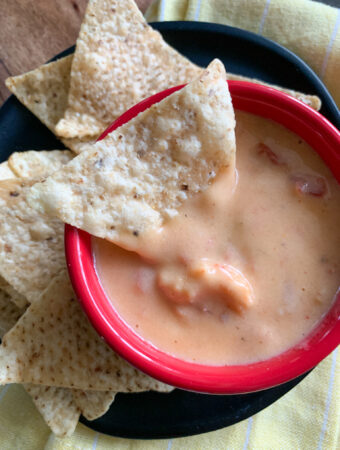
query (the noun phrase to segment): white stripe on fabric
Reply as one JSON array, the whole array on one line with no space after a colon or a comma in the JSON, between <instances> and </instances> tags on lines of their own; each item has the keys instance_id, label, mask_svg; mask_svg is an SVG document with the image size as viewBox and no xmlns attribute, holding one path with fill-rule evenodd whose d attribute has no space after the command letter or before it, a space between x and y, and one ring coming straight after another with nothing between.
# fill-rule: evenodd
<instances>
[{"instance_id":1,"label":"white stripe on fabric","mask_svg":"<svg viewBox=\"0 0 340 450\"><path fill-rule=\"evenodd\" d=\"M97 445L99 436L99 434L97 431L94 437L93 445L92 446L92 450L96 450Z\"/></svg>"},{"instance_id":2,"label":"white stripe on fabric","mask_svg":"<svg viewBox=\"0 0 340 450\"><path fill-rule=\"evenodd\" d=\"M0 395L0 402L1 402L8 390L10 386L9 384L7 385L1 390Z\"/></svg>"},{"instance_id":3,"label":"white stripe on fabric","mask_svg":"<svg viewBox=\"0 0 340 450\"><path fill-rule=\"evenodd\" d=\"M160 5L160 21L164 21L165 15L165 8L166 0L161 0Z\"/></svg>"},{"instance_id":4,"label":"white stripe on fabric","mask_svg":"<svg viewBox=\"0 0 340 450\"><path fill-rule=\"evenodd\" d=\"M202 0L198 0L197 3L195 12L194 16L194 20L197 21L199 20L201 6Z\"/></svg>"},{"instance_id":5,"label":"white stripe on fabric","mask_svg":"<svg viewBox=\"0 0 340 450\"><path fill-rule=\"evenodd\" d=\"M167 450L171 450L173 442L173 439L171 439L168 441Z\"/></svg>"},{"instance_id":6,"label":"white stripe on fabric","mask_svg":"<svg viewBox=\"0 0 340 450\"><path fill-rule=\"evenodd\" d=\"M251 417L248 419L248 423L247 427L245 440L243 448L243 450L246 450L248 447L250 435L252 427L253 421L253 417Z\"/></svg>"},{"instance_id":7,"label":"white stripe on fabric","mask_svg":"<svg viewBox=\"0 0 340 450\"><path fill-rule=\"evenodd\" d=\"M327 426L329 410L332 398L332 394L335 375L335 370L336 366L338 349L333 353L332 360L331 371L330 376L327 394L326 403L324 414L324 416L319 442L317 449L320 450L322 449L323 442Z\"/></svg>"},{"instance_id":8,"label":"white stripe on fabric","mask_svg":"<svg viewBox=\"0 0 340 450\"><path fill-rule=\"evenodd\" d=\"M263 13L261 19L259 27L258 34L262 34L264 26L265 21L269 10L270 1L272 0L266 0L266 2Z\"/></svg>"},{"instance_id":9,"label":"white stripe on fabric","mask_svg":"<svg viewBox=\"0 0 340 450\"><path fill-rule=\"evenodd\" d=\"M320 73L320 78L323 78L325 74L328 62L329 57L332 50L333 45L340 25L340 9L338 9L337 19L336 20L332 34L328 45L324 59L322 65Z\"/></svg>"}]
</instances>

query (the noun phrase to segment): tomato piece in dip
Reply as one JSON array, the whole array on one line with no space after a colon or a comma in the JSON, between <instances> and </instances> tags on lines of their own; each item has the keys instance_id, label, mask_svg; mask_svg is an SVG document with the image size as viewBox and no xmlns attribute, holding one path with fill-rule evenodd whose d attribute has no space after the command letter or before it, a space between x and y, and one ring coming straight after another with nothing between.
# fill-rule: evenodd
<instances>
[{"instance_id":1,"label":"tomato piece in dip","mask_svg":"<svg viewBox=\"0 0 340 450\"><path fill-rule=\"evenodd\" d=\"M183 205L178 216L167 223L161 229L142 236L132 236L131 245L137 252L125 250L99 238L93 238L93 250L97 274L108 297L124 321L145 339L161 350L179 358L204 364L245 364L269 358L286 350L304 339L330 308L339 286L340 274L340 188L321 158L300 138L283 127L269 120L243 112L236 112L237 125L236 130L237 154L236 168L232 167L220 174L212 185L203 193L197 195Z\"/></svg>"}]
</instances>

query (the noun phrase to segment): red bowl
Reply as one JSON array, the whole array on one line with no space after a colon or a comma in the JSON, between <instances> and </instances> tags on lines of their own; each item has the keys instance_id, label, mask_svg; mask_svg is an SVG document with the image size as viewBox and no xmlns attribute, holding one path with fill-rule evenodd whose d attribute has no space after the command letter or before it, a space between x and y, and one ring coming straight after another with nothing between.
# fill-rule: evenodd
<instances>
[{"instance_id":1,"label":"red bowl","mask_svg":"<svg viewBox=\"0 0 340 450\"><path fill-rule=\"evenodd\" d=\"M65 249L68 268L72 284L82 306L96 330L116 352L140 370L166 383L188 390L217 394L228 394L245 393L265 389L289 381L311 369L336 348L340 341L340 291L329 311L315 329L302 342L277 356L260 362L242 365L213 366L197 364L181 360L161 351L141 337L123 321L107 297L99 281L94 266L91 245L91 235L72 226L65 225ZM228 81L234 108L269 118L283 125L301 137L317 151L332 171L336 179L340 182L340 132L320 114L299 101L274 89L247 82ZM106 135L151 106L182 87L178 86L152 96L129 109L108 128L99 139L103 139Z\"/></svg>"}]
</instances>

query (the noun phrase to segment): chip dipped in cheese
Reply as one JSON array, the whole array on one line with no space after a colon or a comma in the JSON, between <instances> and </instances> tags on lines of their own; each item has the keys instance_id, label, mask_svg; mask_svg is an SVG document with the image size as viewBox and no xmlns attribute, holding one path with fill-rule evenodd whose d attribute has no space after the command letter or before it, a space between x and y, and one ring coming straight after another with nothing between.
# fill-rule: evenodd
<instances>
[{"instance_id":1,"label":"chip dipped in cheese","mask_svg":"<svg viewBox=\"0 0 340 450\"><path fill-rule=\"evenodd\" d=\"M181 204L193 195L206 189L218 173L224 168L234 165L235 153L235 119L223 64L215 59L199 78L145 111L98 142L44 181L33 186L28 199L32 206L92 234L118 243L123 242L130 236L138 236L148 230L160 227L164 221L176 215Z\"/></svg>"}]
</instances>

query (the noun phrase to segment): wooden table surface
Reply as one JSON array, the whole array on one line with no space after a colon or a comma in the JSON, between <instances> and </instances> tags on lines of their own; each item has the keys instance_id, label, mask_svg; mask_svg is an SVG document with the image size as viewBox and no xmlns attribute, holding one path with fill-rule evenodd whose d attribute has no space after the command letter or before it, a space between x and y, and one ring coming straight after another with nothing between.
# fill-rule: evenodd
<instances>
[{"instance_id":1,"label":"wooden table surface","mask_svg":"<svg viewBox=\"0 0 340 450\"><path fill-rule=\"evenodd\" d=\"M88 0L0 0L0 105L10 95L3 81L9 76L23 73L44 63L54 56L75 43L85 9ZM143 11L152 0L136 0L137 3ZM323 0L323 2L334 6L340 6L340 0Z\"/></svg>"},{"instance_id":2,"label":"wooden table surface","mask_svg":"<svg viewBox=\"0 0 340 450\"><path fill-rule=\"evenodd\" d=\"M57 54L74 44L76 40L88 0L0 0L0 105L10 94L3 82L8 76L20 74L31 70L47 61ZM137 0L136 2L140 7L144 11L150 0Z\"/></svg>"}]
</instances>

